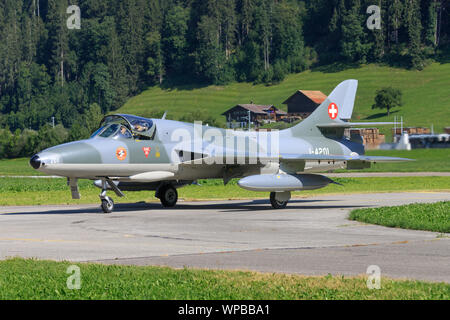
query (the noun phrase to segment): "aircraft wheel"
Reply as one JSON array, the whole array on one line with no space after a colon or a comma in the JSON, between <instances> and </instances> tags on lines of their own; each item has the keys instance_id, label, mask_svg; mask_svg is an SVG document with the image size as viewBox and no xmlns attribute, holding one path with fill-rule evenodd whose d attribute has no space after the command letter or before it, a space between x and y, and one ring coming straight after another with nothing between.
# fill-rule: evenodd
<instances>
[{"instance_id":1,"label":"aircraft wheel","mask_svg":"<svg viewBox=\"0 0 450 320\"><path fill-rule=\"evenodd\" d=\"M176 189L172 186L168 185L169 186L164 186L159 192L160 200L164 208L165 207L173 207L176 205L178 198L178 194Z\"/></svg>"},{"instance_id":2,"label":"aircraft wheel","mask_svg":"<svg viewBox=\"0 0 450 320\"><path fill-rule=\"evenodd\" d=\"M270 195L270 200L271 204L274 209L283 209L287 207L288 201L280 201L276 200L276 194L275 192L271 192Z\"/></svg>"},{"instance_id":3,"label":"aircraft wheel","mask_svg":"<svg viewBox=\"0 0 450 320\"><path fill-rule=\"evenodd\" d=\"M114 207L114 202L111 198L107 197L106 199L102 199L101 202L102 202L101 206L104 213L111 213L113 211Z\"/></svg>"}]
</instances>

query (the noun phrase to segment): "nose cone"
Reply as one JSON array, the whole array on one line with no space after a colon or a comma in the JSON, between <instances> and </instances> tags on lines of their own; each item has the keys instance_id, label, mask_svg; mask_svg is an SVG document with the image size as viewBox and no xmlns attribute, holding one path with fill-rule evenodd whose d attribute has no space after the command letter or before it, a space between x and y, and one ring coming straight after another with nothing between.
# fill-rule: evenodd
<instances>
[{"instance_id":1,"label":"nose cone","mask_svg":"<svg viewBox=\"0 0 450 320\"><path fill-rule=\"evenodd\" d=\"M31 166L35 169L39 169L40 168L42 163L38 155L34 155L30 160L30 162L29 162Z\"/></svg>"}]
</instances>

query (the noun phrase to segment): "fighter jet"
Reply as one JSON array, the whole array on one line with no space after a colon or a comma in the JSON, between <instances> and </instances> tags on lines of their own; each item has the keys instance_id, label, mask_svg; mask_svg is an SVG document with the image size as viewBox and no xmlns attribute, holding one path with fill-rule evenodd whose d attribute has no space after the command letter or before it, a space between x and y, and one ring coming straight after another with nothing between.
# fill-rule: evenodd
<instances>
[{"instance_id":1,"label":"fighter jet","mask_svg":"<svg viewBox=\"0 0 450 320\"><path fill-rule=\"evenodd\" d=\"M153 191L164 207L174 207L178 199L178 188L192 184L201 179L222 179L226 185L232 178L240 178L238 185L246 190L270 192L270 203L274 209L286 208L292 191L319 189L336 182L325 176L316 173L339 169L368 169L372 163L381 162L410 161L408 159L376 156L366 156L361 136L347 136L343 133L347 127L383 125L391 123L350 123L358 84L357 80L347 80L338 85L323 103L307 118L291 128L279 131L263 132L226 130L196 123L187 123L162 119L148 119L132 115L118 114L105 116L97 131L88 139L52 147L33 156L30 161L31 167L46 174L66 177L73 199L80 199L78 179L90 179L101 189L100 198L102 211L109 214L114 208L114 200L106 194L111 189L119 198L124 196L123 191L135 191L148 190Z\"/></svg>"}]
</instances>

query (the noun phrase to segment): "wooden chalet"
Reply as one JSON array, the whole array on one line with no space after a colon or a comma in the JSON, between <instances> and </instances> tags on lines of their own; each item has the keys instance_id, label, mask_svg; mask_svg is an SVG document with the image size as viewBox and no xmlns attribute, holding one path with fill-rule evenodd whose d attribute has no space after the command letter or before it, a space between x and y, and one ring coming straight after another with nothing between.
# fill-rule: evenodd
<instances>
[{"instance_id":1,"label":"wooden chalet","mask_svg":"<svg viewBox=\"0 0 450 320\"><path fill-rule=\"evenodd\" d=\"M227 121L227 126L230 128L236 128L238 127L243 128L248 127L248 117L250 114L250 120L253 126L258 127L266 123L275 122L279 121L286 117L287 113L277 108L273 105L240 104L228 110L222 114L226 117Z\"/></svg>"},{"instance_id":2,"label":"wooden chalet","mask_svg":"<svg viewBox=\"0 0 450 320\"><path fill-rule=\"evenodd\" d=\"M303 119L307 117L321 104L326 100L327 96L320 91L313 91L299 90L291 96L285 101L282 103L287 105L288 109L288 114L289 118Z\"/></svg>"}]
</instances>

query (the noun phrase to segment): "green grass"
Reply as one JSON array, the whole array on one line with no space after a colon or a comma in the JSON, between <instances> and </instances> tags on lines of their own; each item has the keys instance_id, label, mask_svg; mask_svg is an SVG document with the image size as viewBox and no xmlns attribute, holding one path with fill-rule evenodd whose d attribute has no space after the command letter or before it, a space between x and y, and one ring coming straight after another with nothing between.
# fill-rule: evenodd
<instances>
[{"instance_id":1,"label":"green grass","mask_svg":"<svg viewBox=\"0 0 450 320\"><path fill-rule=\"evenodd\" d=\"M81 180L79 184L82 200L72 200L65 179L29 178L0 178L0 206L25 205L72 204L85 204L98 203L100 190L93 186L92 182L87 180ZM405 192L410 191L450 191L450 177L403 177L383 178L375 177L373 178L340 178L334 179L345 186L330 185L323 189L293 193L293 197L301 197L324 194L349 193ZM198 182L203 186L192 185L179 189L179 198L187 200L219 200L242 199L269 199L269 192L253 192L245 190L237 186L237 180L231 181L226 187L221 180L206 180ZM147 191L139 192L125 192L126 198L119 198L110 192L116 203L131 203L144 201L149 202L160 201L154 197L154 192Z\"/></svg>"},{"instance_id":2,"label":"green grass","mask_svg":"<svg viewBox=\"0 0 450 320\"><path fill-rule=\"evenodd\" d=\"M146 116L150 116L154 110L168 111L168 119L177 119L194 110L203 113L208 113L225 123L225 118L219 114L240 103L248 103L252 101L258 104L272 104L284 110L283 101L299 89L308 90L319 90L328 95L337 84L346 79L359 79L359 87L355 104L353 119L360 121L393 121L394 116L404 116L405 126L424 126L429 127L433 124L436 131L442 131L442 127L449 126L448 109L450 105L450 96L448 90L450 86L450 64L433 63L421 71L408 70L374 65L368 65L343 71L331 73L318 71L307 71L302 73L290 75L282 83L273 86L257 85L246 83L235 83L224 86L211 86L205 87L185 86L169 89L163 89L159 87L152 87L137 96L130 99L118 112ZM372 110L376 90L386 86L390 86L400 89L403 93L404 106L393 113L388 117L380 109ZM389 128L382 131L388 134Z\"/></svg>"},{"instance_id":3,"label":"green grass","mask_svg":"<svg viewBox=\"0 0 450 320\"><path fill-rule=\"evenodd\" d=\"M353 220L390 227L395 227L408 229L432 231L437 232L450 233L450 202L438 202L440 203L426 204L413 204L401 206L363 209L359 209L352 211L349 218Z\"/></svg>"},{"instance_id":4,"label":"green grass","mask_svg":"<svg viewBox=\"0 0 450 320\"><path fill-rule=\"evenodd\" d=\"M29 158L19 158L17 159L4 159L0 160L0 176L24 176L41 175L45 175L33 169L29 164Z\"/></svg>"},{"instance_id":5,"label":"green grass","mask_svg":"<svg viewBox=\"0 0 450 320\"><path fill-rule=\"evenodd\" d=\"M402 150L373 150L365 152L367 155L376 156L383 156L407 158L416 160L410 162L388 163L380 163L372 165L372 167L368 169L362 170L362 172L450 172L450 149L414 149L410 151Z\"/></svg>"},{"instance_id":6,"label":"green grass","mask_svg":"<svg viewBox=\"0 0 450 320\"><path fill-rule=\"evenodd\" d=\"M433 299L449 300L450 296L450 285L443 283L431 283L416 281L401 281L382 278L380 290L369 290L366 285L366 278L362 276L358 277L329 276L321 277L307 277L295 275L273 274L233 271L216 271L189 269L178 270L159 267L113 266L95 264L79 264L81 275L81 290L69 290L66 285L68 276L66 272L71 263L17 259L0 261L0 299L147 299L208 300L212 299L225 300L245 299L266 300L299 299Z\"/></svg>"}]
</instances>

